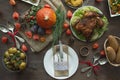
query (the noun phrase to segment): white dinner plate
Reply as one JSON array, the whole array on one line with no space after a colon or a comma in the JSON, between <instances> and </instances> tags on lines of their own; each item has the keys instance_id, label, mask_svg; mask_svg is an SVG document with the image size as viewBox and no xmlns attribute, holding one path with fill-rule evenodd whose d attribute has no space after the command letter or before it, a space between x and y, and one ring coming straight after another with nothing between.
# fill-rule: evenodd
<instances>
[{"instance_id":1,"label":"white dinner plate","mask_svg":"<svg viewBox=\"0 0 120 80\"><path fill-rule=\"evenodd\" d=\"M51 47L46 53L44 57L44 67L46 72L52 77L56 79L66 79L70 77L77 71L79 63L78 55L76 53L72 48L66 45L64 45L68 47L69 59L69 75L65 77L55 77L54 75L54 71L53 58L53 52Z\"/></svg>"}]
</instances>

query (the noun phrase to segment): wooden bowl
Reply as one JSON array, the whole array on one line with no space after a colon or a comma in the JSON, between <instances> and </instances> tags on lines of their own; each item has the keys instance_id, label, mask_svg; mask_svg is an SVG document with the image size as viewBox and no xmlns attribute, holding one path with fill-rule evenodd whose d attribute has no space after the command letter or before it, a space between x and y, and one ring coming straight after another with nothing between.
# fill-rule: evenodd
<instances>
[{"instance_id":1,"label":"wooden bowl","mask_svg":"<svg viewBox=\"0 0 120 80\"><path fill-rule=\"evenodd\" d=\"M9 53L8 51L9 57L5 57L6 54L5 54L10 48L7 50L6 51L3 55L2 58L2 62L5 69L10 72L18 72L22 71L26 68L27 64L27 56L24 51L21 50L16 48L18 50L16 51L21 51L19 52L20 53L16 52L14 54L12 53ZM15 54L16 54L19 54L19 57L15 57L20 59L18 60L20 63L21 59L22 61L17 68L19 69L16 69L15 68L15 67L13 67L13 64L10 64L12 65L12 69L11 69L6 66L10 65L8 64L5 63L8 62L10 63L13 57L9 56L11 55L9 54L13 54L13 56L15 56ZM19 67L22 62L25 62L26 64L24 69L20 69ZM22 53L23 53L25 57L23 58L21 58L20 54ZM17 60L14 59L14 62L15 60L17 65ZM6 61L5 60L5 59L10 59ZM16 70L11 70L14 68L14 69Z\"/></svg>"},{"instance_id":2,"label":"wooden bowl","mask_svg":"<svg viewBox=\"0 0 120 80\"><path fill-rule=\"evenodd\" d=\"M116 63L110 61L107 55L107 50L105 49L109 46L108 39L106 39L104 43L104 48L106 56L107 59L110 64L111 65L115 67L116 67L120 66L120 64ZM118 42L120 46L120 38L116 36L114 36Z\"/></svg>"}]
</instances>

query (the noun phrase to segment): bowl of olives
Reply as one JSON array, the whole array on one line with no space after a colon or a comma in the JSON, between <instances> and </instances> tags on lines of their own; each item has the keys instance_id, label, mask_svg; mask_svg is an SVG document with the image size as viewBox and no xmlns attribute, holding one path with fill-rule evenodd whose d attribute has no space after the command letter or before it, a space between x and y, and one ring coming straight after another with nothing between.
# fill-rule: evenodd
<instances>
[{"instance_id":1,"label":"bowl of olives","mask_svg":"<svg viewBox=\"0 0 120 80\"><path fill-rule=\"evenodd\" d=\"M19 72L25 69L27 64L27 58L26 54L22 51L14 47L10 48L6 51L5 52L3 55L2 61L3 63L3 65L6 69L7 70L11 72Z\"/></svg>"}]
</instances>

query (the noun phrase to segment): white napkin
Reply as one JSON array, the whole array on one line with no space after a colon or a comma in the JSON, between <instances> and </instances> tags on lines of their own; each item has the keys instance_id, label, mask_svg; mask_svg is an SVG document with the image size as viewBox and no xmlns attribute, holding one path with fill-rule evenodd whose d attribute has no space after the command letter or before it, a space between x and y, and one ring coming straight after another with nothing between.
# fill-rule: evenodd
<instances>
[{"instance_id":1,"label":"white napkin","mask_svg":"<svg viewBox=\"0 0 120 80\"><path fill-rule=\"evenodd\" d=\"M59 54L59 46L57 46L53 48L53 57L54 69L54 73L55 77L59 77L68 76L69 74L69 62L68 51L68 47L67 46L63 46L63 58L62 62Z\"/></svg>"}]
</instances>

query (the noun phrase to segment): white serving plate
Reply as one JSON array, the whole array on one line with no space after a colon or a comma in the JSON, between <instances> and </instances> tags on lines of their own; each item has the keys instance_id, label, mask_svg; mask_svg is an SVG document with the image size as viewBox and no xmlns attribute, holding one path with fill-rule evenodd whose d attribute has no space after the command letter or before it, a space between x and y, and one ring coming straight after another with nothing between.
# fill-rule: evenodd
<instances>
[{"instance_id":1,"label":"white serving plate","mask_svg":"<svg viewBox=\"0 0 120 80\"><path fill-rule=\"evenodd\" d=\"M77 71L79 64L79 60L77 55L75 51L70 47L66 45L64 45L68 47L69 57L69 75L67 76L59 77L55 77L54 75L54 71L53 58L53 52L51 47L46 53L44 57L44 60L43 60L45 71L52 77L56 79L66 79L70 77L74 74L75 74L76 70Z\"/></svg>"}]
</instances>

